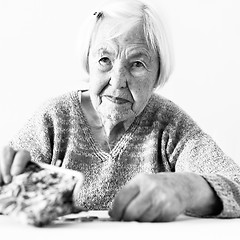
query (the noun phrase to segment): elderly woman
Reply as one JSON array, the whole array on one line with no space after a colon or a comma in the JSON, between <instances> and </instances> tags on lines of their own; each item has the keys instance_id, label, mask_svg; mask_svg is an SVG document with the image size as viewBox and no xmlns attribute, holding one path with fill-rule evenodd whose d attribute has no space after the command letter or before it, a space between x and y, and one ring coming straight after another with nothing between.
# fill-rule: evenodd
<instances>
[{"instance_id":1,"label":"elderly woman","mask_svg":"<svg viewBox=\"0 0 240 240\"><path fill-rule=\"evenodd\" d=\"M158 221L172 221L181 213L197 216L218 217L240 217L240 169L236 163L226 156L211 138L199 128L195 122L180 108L169 100L153 92L156 88L164 84L170 76L172 62L170 49L162 23L155 11L140 1L113 1L92 15L87 23L88 29L84 36L81 55L83 67L88 76L89 88L75 91L53 99L42 106L19 133L4 150L0 163L0 182L9 183L13 176L23 172L28 161L42 162L82 172L86 178L83 185L75 191L74 200L75 204L89 209L110 209L109 215L117 220Z\"/></svg>"}]
</instances>

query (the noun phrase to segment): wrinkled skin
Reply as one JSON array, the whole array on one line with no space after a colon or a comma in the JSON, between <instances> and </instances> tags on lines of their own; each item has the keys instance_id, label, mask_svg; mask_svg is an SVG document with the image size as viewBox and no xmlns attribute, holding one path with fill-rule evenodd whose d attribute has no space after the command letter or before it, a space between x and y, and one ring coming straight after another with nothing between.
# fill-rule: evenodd
<instances>
[{"instance_id":1,"label":"wrinkled skin","mask_svg":"<svg viewBox=\"0 0 240 240\"><path fill-rule=\"evenodd\" d=\"M158 77L159 66L158 53L152 49L149 49L144 36L141 23L132 29L116 38L110 39L109 27L113 20L105 18L100 26L90 48L89 57L89 69L90 95L92 104L101 119L108 137L114 128L120 123L126 123L132 120L142 112L151 96Z\"/></svg>"},{"instance_id":2,"label":"wrinkled skin","mask_svg":"<svg viewBox=\"0 0 240 240\"><path fill-rule=\"evenodd\" d=\"M97 136L100 138L106 138L108 141L116 139L120 133L124 132L121 128L127 128L136 116L140 114L146 105L153 91L159 72L159 61L157 53L148 48L140 25L118 37L117 39L108 39L108 28L111 23L112 19L108 19L100 27L92 43L89 54L89 62L90 94L91 104L86 99L86 106L93 106L92 110L94 118L94 122L96 116L96 122L102 122L105 131L100 131L107 136ZM109 213L112 218L119 220L131 221L133 220L149 222L154 221L173 221L179 214L189 211L201 215L209 215L218 213L221 209L221 203L214 191L206 181L199 175L191 173L160 173L158 174L140 174L131 180L116 196L113 202L112 208ZM0 159L0 184L9 183L13 176L22 173L26 165L31 158L29 152L23 150L15 151L11 147L6 147L2 152L2 156ZM90 108L82 106L87 110ZM122 127L118 126L122 123Z\"/></svg>"},{"instance_id":3,"label":"wrinkled skin","mask_svg":"<svg viewBox=\"0 0 240 240\"><path fill-rule=\"evenodd\" d=\"M31 159L30 154L28 151L23 150L15 151L10 147L7 146L2 149L2 153L0 159L0 185L4 183L7 183L11 182L13 176L17 175L23 172L27 164Z\"/></svg>"},{"instance_id":4,"label":"wrinkled skin","mask_svg":"<svg viewBox=\"0 0 240 240\"><path fill-rule=\"evenodd\" d=\"M116 196L111 210L109 211L109 215L115 219L119 220L130 221L153 222L166 222L175 220L179 215L188 211L202 216L205 215L210 215L218 212L221 204L217 200L212 190L206 181L201 176L191 173L160 173L158 174L140 174L131 180Z\"/></svg>"},{"instance_id":5,"label":"wrinkled skin","mask_svg":"<svg viewBox=\"0 0 240 240\"><path fill-rule=\"evenodd\" d=\"M120 123L126 123L140 114L146 105L153 91L159 72L159 61L157 53L148 47L143 32L141 24L116 38L111 40L109 30L114 19L105 18L91 45L89 56L90 95L92 104L99 116L105 129L106 137L108 141L117 137L116 126ZM113 203L113 207L109 213L114 219L130 221L132 220L145 221L172 221L180 214L188 210L201 214L208 214L213 212L213 206L217 201L217 197L206 181L201 177L197 175L188 173L183 174L171 173L160 173L152 175L141 174L130 181L117 195Z\"/></svg>"}]
</instances>

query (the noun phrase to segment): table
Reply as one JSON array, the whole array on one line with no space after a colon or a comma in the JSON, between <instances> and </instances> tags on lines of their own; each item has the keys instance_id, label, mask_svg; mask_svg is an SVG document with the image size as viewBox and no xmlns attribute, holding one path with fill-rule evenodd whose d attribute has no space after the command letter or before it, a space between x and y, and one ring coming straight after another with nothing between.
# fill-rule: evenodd
<instances>
[{"instance_id":1,"label":"table","mask_svg":"<svg viewBox=\"0 0 240 240\"><path fill-rule=\"evenodd\" d=\"M190 240L200 239L205 240L210 239L214 240L229 239L233 238L240 239L240 219L229 219L195 218L182 215L178 217L176 221L167 223L152 223L124 222L112 221L109 217L106 211L91 211L78 214L78 221L65 221L59 220L48 226L41 228L25 225L7 216L0 216L0 229L1 239L12 240L10 239L39 240L37 239L45 240L52 239L50 240L75 239L98 240L102 239L106 240L110 239L113 240L117 239L126 240L131 239L135 240L144 239L179 239Z\"/></svg>"}]
</instances>

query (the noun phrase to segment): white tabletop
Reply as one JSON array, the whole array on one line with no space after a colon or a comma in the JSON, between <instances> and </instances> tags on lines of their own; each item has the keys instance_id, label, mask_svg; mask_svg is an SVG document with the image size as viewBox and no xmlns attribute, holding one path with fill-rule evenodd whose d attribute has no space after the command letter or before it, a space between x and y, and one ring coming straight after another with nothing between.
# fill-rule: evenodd
<instances>
[{"instance_id":1,"label":"white tabletop","mask_svg":"<svg viewBox=\"0 0 240 240\"><path fill-rule=\"evenodd\" d=\"M81 217L74 221L58 221L48 226L40 228L23 224L12 218L7 216L0 216L0 238L8 240L13 239L36 240L40 239L45 240L49 239L54 240L59 240L63 239L72 240L92 239L97 240L102 239L106 240L109 239L113 240L118 239L126 240L131 239L135 240L152 238L161 239L179 239L190 240L200 239L204 240L211 239L215 240L235 238L236 239L240 239L240 219L220 219L194 218L181 215L176 221L167 223L150 223L128 222L122 222L112 221L108 216L107 212L103 211L91 211L89 212L83 212L77 216Z\"/></svg>"}]
</instances>

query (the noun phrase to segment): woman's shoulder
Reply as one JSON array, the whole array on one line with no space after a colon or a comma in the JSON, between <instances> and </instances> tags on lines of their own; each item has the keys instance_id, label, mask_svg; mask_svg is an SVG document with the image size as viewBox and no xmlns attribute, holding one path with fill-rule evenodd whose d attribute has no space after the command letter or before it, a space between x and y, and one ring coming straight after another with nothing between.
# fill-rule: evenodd
<instances>
[{"instance_id":1,"label":"woman's shoulder","mask_svg":"<svg viewBox=\"0 0 240 240\"><path fill-rule=\"evenodd\" d=\"M78 96L78 91L76 90L77 91L73 91L62 94L55 97L50 98L44 101L37 110L36 113L36 114L45 115L58 115L63 114L72 115L74 111L75 112L78 111L80 106L80 102Z\"/></svg>"},{"instance_id":2,"label":"woman's shoulder","mask_svg":"<svg viewBox=\"0 0 240 240\"><path fill-rule=\"evenodd\" d=\"M75 91L67 92L56 96L51 98L47 99L43 104L51 106L63 106L75 103L77 100L78 102L78 90Z\"/></svg>"},{"instance_id":3,"label":"woman's shoulder","mask_svg":"<svg viewBox=\"0 0 240 240\"><path fill-rule=\"evenodd\" d=\"M181 113L183 114L185 113L183 109L174 102L171 100L157 93L154 93L151 98L149 104L150 108L157 113L161 113L161 115L165 114L170 115L172 115L177 116L175 115Z\"/></svg>"},{"instance_id":4,"label":"woman's shoulder","mask_svg":"<svg viewBox=\"0 0 240 240\"><path fill-rule=\"evenodd\" d=\"M149 103L149 111L153 113L154 118L161 122L165 122L165 124L168 124L176 126L176 125L180 126L189 125L194 125L196 124L194 120L190 117L188 113L187 113L177 104L171 100L157 93L154 93L151 98L150 102Z\"/></svg>"}]
</instances>

